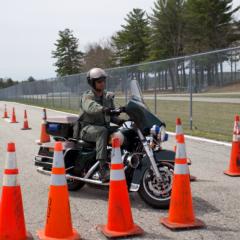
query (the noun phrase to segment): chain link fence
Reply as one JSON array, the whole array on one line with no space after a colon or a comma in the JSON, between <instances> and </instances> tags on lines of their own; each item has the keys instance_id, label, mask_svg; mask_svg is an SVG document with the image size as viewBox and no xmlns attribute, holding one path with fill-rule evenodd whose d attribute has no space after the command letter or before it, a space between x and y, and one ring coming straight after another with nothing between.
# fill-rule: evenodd
<instances>
[{"instance_id":1,"label":"chain link fence","mask_svg":"<svg viewBox=\"0 0 240 240\"><path fill-rule=\"evenodd\" d=\"M116 93L116 105L124 105L127 101L128 84L131 79L137 79L143 92L146 103L151 110L167 123L168 129L173 130L175 126L175 117L181 117L184 124L185 132L202 136L218 139L230 140L232 131L233 119L235 114L239 114L240 98L240 47L226 49L170 59L109 69L106 70L108 74L107 85L107 89ZM0 90L0 100L15 101L68 111L79 112L79 102L80 96L85 90L89 89L86 79L86 73L83 73L69 76L53 78L31 82L24 82L14 86Z\"/></svg>"}]
</instances>

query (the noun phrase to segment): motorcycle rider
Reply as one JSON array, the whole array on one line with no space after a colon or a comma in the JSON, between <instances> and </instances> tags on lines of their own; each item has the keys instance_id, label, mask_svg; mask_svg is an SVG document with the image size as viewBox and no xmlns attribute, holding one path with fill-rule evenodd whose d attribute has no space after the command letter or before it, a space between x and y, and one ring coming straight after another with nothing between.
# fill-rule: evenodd
<instances>
[{"instance_id":1,"label":"motorcycle rider","mask_svg":"<svg viewBox=\"0 0 240 240\"><path fill-rule=\"evenodd\" d=\"M107 147L110 125L110 121L119 125L123 123L123 120L119 119L117 116L112 114L111 110L115 108L114 103L114 94L105 90L106 85L106 81L107 75L103 69L99 68L92 68L87 74L87 81L91 88L83 94L80 103L80 107L82 111L81 120L81 129L80 136L83 140L96 143L96 158L100 163L100 171L99 171L102 182L106 182L109 181L110 173L108 164L106 163L107 157Z\"/></svg>"}]
</instances>

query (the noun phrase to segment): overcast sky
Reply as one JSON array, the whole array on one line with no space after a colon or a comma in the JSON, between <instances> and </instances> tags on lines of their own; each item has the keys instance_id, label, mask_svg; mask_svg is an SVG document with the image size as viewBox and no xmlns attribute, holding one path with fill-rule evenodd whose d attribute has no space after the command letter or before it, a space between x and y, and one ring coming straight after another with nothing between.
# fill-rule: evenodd
<instances>
[{"instance_id":1,"label":"overcast sky","mask_svg":"<svg viewBox=\"0 0 240 240\"><path fill-rule=\"evenodd\" d=\"M121 24L124 24L124 16L134 8L141 8L150 13L155 0L86 0L14 0L1 0L0 7L0 77L10 77L16 80L24 80L31 76L37 79L42 79L56 76L55 69L53 65L54 59L51 58L51 52L58 37L58 31L68 28L74 31L74 35L79 39L79 44L82 51L88 42L97 42L103 39L109 38L112 34L121 29ZM239 0L234 0L234 5L239 4Z\"/></svg>"}]
</instances>

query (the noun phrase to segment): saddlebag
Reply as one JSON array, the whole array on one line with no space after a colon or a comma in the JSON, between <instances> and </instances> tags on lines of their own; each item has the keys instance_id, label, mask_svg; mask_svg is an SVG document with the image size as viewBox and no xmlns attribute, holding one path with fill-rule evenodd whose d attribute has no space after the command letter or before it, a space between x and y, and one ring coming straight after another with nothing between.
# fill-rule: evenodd
<instances>
[{"instance_id":1,"label":"saddlebag","mask_svg":"<svg viewBox=\"0 0 240 240\"><path fill-rule=\"evenodd\" d=\"M73 137L73 128L74 124L78 119L78 117L76 116L64 116L60 117L51 117L47 119L47 123L46 130L49 135L57 137L69 138Z\"/></svg>"}]
</instances>

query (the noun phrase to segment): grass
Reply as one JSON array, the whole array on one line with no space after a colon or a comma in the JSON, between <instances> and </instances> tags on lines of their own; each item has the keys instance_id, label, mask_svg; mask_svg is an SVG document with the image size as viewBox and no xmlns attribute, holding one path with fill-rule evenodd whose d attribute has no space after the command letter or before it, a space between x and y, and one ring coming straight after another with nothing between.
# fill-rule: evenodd
<instances>
[{"instance_id":1,"label":"grass","mask_svg":"<svg viewBox=\"0 0 240 240\"><path fill-rule=\"evenodd\" d=\"M184 130L185 133L190 135L204 137L216 140L231 141L232 137L232 133L234 117L235 115L240 113L239 104L223 103L195 102L193 102L193 130L190 130L189 115L189 110L190 108L189 101L177 101L157 100L157 114L160 119L166 123L168 131L175 131L175 118L180 117L182 121ZM17 101L25 104L29 104L53 109L71 113L79 114L79 98L76 97L69 100L65 99L60 100L60 99L36 100L32 101L23 99ZM146 100L146 103L152 112L154 112L154 100ZM125 103L124 99L115 99L116 106L123 106Z\"/></svg>"},{"instance_id":2,"label":"grass","mask_svg":"<svg viewBox=\"0 0 240 240\"><path fill-rule=\"evenodd\" d=\"M166 121L168 128L173 131L175 130L175 121L176 117L180 117L182 120L185 133L196 136L200 136L217 140L231 141L232 136L233 120L236 113L239 113L239 104L230 104L198 102L193 102L193 130L190 130L189 111L190 107L188 101L158 101L157 104L158 104L157 115L162 116L163 120ZM153 103L149 102L148 104L151 109L153 109Z\"/></svg>"}]
</instances>

